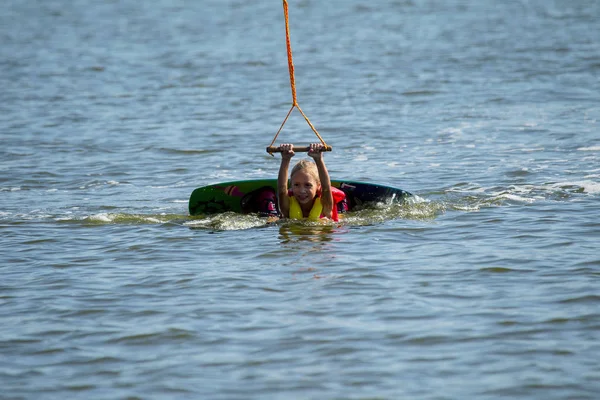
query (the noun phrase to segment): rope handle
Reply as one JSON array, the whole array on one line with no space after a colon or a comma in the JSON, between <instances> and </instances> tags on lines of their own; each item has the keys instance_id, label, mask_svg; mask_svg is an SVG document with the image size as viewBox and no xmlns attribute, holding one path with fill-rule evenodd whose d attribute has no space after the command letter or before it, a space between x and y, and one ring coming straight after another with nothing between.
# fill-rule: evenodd
<instances>
[{"instance_id":1,"label":"rope handle","mask_svg":"<svg viewBox=\"0 0 600 400\"><path fill-rule=\"evenodd\" d=\"M295 146L294 144L293 151L296 152L309 152L311 147L307 146ZM280 153L281 151L279 147L271 146L270 146L266 149L269 154L276 153ZM325 145L325 147L321 149L321 152L326 151L332 151L332 147L328 145Z\"/></svg>"},{"instance_id":2,"label":"rope handle","mask_svg":"<svg viewBox=\"0 0 600 400\"><path fill-rule=\"evenodd\" d=\"M297 103L295 81L293 60L289 29L289 17L287 0L283 0L283 6L285 23L286 37L286 43L288 62L292 99L292 105L271 143L267 148L267 152L273 156L274 150L269 150L278 148L273 146L294 108L297 108L306 121L309 126L328 152L332 150L331 146L327 145L323 138L321 136ZM294 151L304 151L299 148Z\"/></svg>"}]
</instances>

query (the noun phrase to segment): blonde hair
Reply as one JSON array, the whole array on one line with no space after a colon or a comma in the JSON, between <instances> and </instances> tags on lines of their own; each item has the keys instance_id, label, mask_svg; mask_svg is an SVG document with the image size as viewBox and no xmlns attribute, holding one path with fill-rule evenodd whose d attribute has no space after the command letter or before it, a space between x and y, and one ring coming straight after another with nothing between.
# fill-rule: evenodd
<instances>
[{"instance_id":1,"label":"blonde hair","mask_svg":"<svg viewBox=\"0 0 600 400\"><path fill-rule=\"evenodd\" d=\"M292 179L293 175L299 171L304 170L320 185L320 180L318 170L316 164L312 161L308 159L302 159L294 166L291 172L290 177Z\"/></svg>"}]
</instances>

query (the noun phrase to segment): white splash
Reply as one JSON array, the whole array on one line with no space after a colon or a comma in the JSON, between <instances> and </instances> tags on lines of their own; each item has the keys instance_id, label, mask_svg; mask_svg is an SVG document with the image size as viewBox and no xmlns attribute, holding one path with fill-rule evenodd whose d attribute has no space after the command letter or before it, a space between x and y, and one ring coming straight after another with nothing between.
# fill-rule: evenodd
<instances>
[{"instance_id":1,"label":"white splash","mask_svg":"<svg viewBox=\"0 0 600 400\"><path fill-rule=\"evenodd\" d=\"M600 193L600 183L589 180L584 181L564 182L551 185L555 188L562 188L570 186L577 186L583 189L583 192L593 194Z\"/></svg>"},{"instance_id":2,"label":"white splash","mask_svg":"<svg viewBox=\"0 0 600 400\"><path fill-rule=\"evenodd\" d=\"M265 226L267 221L265 218L261 218L253 215L242 215L231 212L226 212L228 213L219 214L200 219L184 222L183 225L192 228L204 228L224 231L235 230L242 230Z\"/></svg>"},{"instance_id":3,"label":"white splash","mask_svg":"<svg viewBox=\"0 0 600 400\"><path fill-rule=\"evenodd\" d=\"M95 214L84 218L92 221L107 222L113 222L115 217L116 216L106 213L101 213L99 214Z\"/></svg>"},{"instance_id":4,"label":"white splash","mask_svg":"<svg viewBox=\"0 0 600 400\"><path fill-rule=\"evenodd\" d=\"M530 203L532 203L536 200L533 198L529 198L520 196L513 194L508 193L504 193L497 197L504 199L517 202Z\"/></svg>"}]
</instances>

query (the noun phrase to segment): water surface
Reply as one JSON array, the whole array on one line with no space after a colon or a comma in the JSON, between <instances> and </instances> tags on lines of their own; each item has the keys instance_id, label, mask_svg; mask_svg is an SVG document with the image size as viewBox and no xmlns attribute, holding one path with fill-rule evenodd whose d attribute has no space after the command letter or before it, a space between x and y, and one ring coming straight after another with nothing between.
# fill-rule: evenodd
<instances>
[{"instance_id":1,"label":"water surface","mask_svg":"<svg viewBox=\"0 0 600 400\"><path fill-rule=\"evenodd\" d=\"M291 33L299 104L334 151L325 157L332 177L388 184L413 192L416 200L404 205L387 205L357 213L335 226L287 223L267 225L258 217L226 214L193 218L187 215L187 199L196 187L228 180L276 177L279 161L264 152L291 105L282 10L280 1L8 1L0 12L0 247L0 382L4 399L72 398L351 399L451 399L458 398L595 399L600 391L599 341L600 211L600 80L599 3L594 1L381 1L290 1ZM316 139L300 115L294 112L280 139L303 144Z\"/></svg>"}]
</instances>

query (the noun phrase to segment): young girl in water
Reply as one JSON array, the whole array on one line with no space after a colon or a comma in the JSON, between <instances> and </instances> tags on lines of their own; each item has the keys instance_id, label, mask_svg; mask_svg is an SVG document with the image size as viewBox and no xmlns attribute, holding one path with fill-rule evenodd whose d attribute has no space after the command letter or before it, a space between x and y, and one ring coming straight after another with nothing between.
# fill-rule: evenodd
<instances>
[{"instance_id":1,"label":"young girl in water","mask_svg":"<svg viewBox=\"0 0 600 400\"><path fill-rule=\"evenodd\" d=\"M278 178L278 194L279 208L283 218L306 219L317 221L322 218L326 218L338 221L338 216L336 204L344 199L345 195L342 191L331 187L330 178L324 160L322 151L323 145L319 143L310 144L308 155L315 160L300 160L293 168L290 175L291 191L288 190L288 171L291 159L295 154L292 144L283 144L279 146L282 157Z\"/></svg>"}]
</instances>

